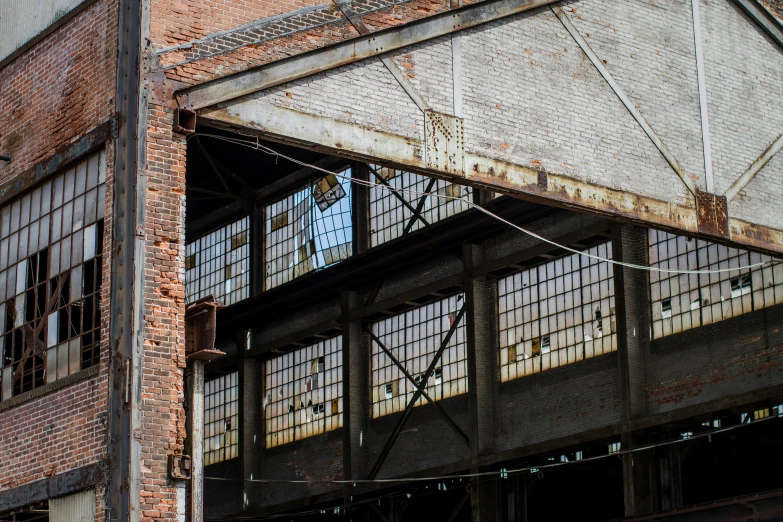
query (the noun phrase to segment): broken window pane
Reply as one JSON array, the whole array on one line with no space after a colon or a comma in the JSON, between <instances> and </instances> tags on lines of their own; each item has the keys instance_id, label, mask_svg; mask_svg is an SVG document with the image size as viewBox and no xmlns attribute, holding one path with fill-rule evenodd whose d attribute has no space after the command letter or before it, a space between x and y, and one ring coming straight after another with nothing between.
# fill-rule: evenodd
<instances>
[{"instance_id":1,"label":"broken window pane","mask_svg":"<svg viewBox=\"0 0 783 522\"><path fill-rule=\"evenodd\" d=\"M290 281L297 277L339 262L352 255L351 182L333 175L329 175L285 198L266 207L265 241L266 267L266 288L270 289ZM341 172L341 176L351 176L350 168Z\"/></svg>"},{"instance_id":2,"label":"broken window pane","mask_svg":"<svg viewBox=\"0 0 783 522\"><path fill-rule=\"evenodd\" d=\"M700 274L676 274L654 271L650 272L653 338L658 338L783 302L783 264L777 263L750 270ZM710 270L731 268L769 262L772 257L701 240L649 229L649 259L651 267L674 270Z\"/></svg>"},{"instance_id":3,"label":"broken window pane","mask_svg":"<svg viewBox=\"0 0 783 522\"><path fill-rule=\"evenodd\" d=\"M424 375L463 305L463 294L458 294L387 318L372 325L373 332L413 378L416 383L410 381L400 369L376 342L372 342L372 390L373 418L404 410L416 391L416 384L422 385L432 400L440 400L468 392L465 329L465 318L461 319L434 370L425 383ZM427 398L420 397L415 406L427 403Z\"/></svg>"},{"instance_id":4,"label":"broken window pane","mask_svg":"<svg viewBox=\"0 0 783 522\"><path fill-rule=\"evenodd\" d=\"M205 381L204 396L204 465L209 465L238 457L239 441L238 423L239 409L239 396L238 371L213 379Z\"/></svg>"},{"instance_id":5,"label":"broken window pane","mask_svg":"<svg viewBox=\"0 0 783 522\"><path fill-rule=\"evenodd\" d=\"M615 319L615 306L612 270L610 264L577 254L571 254L498 280L498 304L500 335L500 365L502 382L616 350ZM587 253L611 260L611 243L604 243L588 249Z\"/></svg>"},{"instance_id":6,"label":"broken window pane","mask_svg":"<svg viewBox=\"0 0 783 522\"><path fill-rule=\"evenodd\" d=\"M342 399L343 395L342 372L342 336L337 336L274 358L265 363L265 397L263 402L266 422L266 447L269 448L336 429L343 426Z\"/></svg>"},{"instance_id":7,"label":"broken window pane","mask_svg":"<svg viewBox=\"0 0 783 522\"><path fill-rule=\"evenodd\" d=\"M85 197L86 179L90 164L97 170L104 167L106 153L100 152L4 207L0 213L0 297L3 301L0 317L1 341L0 365L3 375L10 376L3 382L3 400L97 363L99 354L101 261L103 223L96 220L98 206L103 206L104 201ZM78 225L78 233L73 234L74 224ZM92 277L88 284L82 278Z\"/></svg>"},{"instance_id":8,"label":"broken window pane","mask_svg":"<svg viewBox=\"0 0 783 522\"><path fill-rule=\"evenodd\" d=\"M470 187L455 184L420 175L370 164L370 177L377 183L370 190L370 212L371 246L376 246L411 232L450 216L468 209L468 205L464 201L417 194L426 192L455 198L470 197L472 193ZM393 188L413 191L415 192L393 192L386 185ZM413 216L420 207L420 218Z\"/></svg>"},{"instance_id":9,"label":"broken window pane","mask_svg":"<svg viewBox=\"0 0 783 522\"><path fill-rule=\"evenodd\" d=\"M185 273L186 302L194 302L210 294L228 306L249 297L250 269L249 217L245 217L237 221L210 233L196 240L186 244Z\"/></svg>"}]
</instances>

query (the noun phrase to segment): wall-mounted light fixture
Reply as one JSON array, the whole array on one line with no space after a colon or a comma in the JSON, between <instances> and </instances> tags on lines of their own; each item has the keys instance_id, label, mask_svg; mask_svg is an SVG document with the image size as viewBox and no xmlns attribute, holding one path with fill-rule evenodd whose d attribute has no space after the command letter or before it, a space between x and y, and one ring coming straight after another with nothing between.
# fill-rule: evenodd
<instances>
[{"instance_id":1,"label":"wall-mounted light fixture","mask_svg":"<svg viewBox=\"0 0 783 522\"><path fill-rule=\"evenodd\" d=\"M9 156L0 155L0 161L10 162L11 161L11 157Z\"/></svg>"}]
</instances>

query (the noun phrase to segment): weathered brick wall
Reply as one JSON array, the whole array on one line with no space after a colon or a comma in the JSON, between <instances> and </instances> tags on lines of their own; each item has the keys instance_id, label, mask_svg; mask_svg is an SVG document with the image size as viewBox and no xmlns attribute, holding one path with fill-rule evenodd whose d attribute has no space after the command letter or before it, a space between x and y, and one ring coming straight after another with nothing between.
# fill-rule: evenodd
<instances>
[{"instance_id":1,"label":"weathered brick wall","mask_svg":"<svg viewBox=\"0 0 783 522\"><path fill-rule=\"evenodd\" d=\"M106 395L105 379L96 376L13 408L0 412L0 489L8 489L98 461L105 453L105 427Z\"/></svg>"},{"instance_id":2,"label":"weathered brick wall","mask_svg":"<svg viewBox=\"0 0 783 522\"><path fill-rule=\"evenodd\" d=\"M62 26L30 50L0 70L0 154L11 155L11 163L0 162L0 183L8 180L110 118L114 111L115 70L117 47L117 8L115 0L100 0Z\"/></svg>"},{"instance_id":3,"label":"weathered brick wall","mask_svg":"<svg viewBox=\"0 0 783 522\"><path fill-rule=\"evenodd\" d=\"M157 57L168 78L190 84L199 83L307 51L323 47L358 36L357 32L333 3L308 4L306 8L289 1L288 6L275 15L277 7L273 7L262 17L226 32L219 31L215 22L208 22L209 28L186 34L176 29L176 38L162 37L160 28L152 33L158 34L155 43L158 49ZM357 0L350 5L371 32L398 25L449 9L451 4L445 0ZM160 2L155 0L152 10L164 16L175 9L171 0ZM200 27L194 19L188 19L187 25ZM218 13L222 4L218 3ZM240 22L236 20L227 25Z\"/></svg>"},{"instance_id":4,"label":"weathered brick wall","mask_svg":"<svg viewBox=\"0 0 783 522\"><path fill-rule=\"evenodd\" d=\"M111 118L114 112L114 96L117 43L117 6L115 0L99 0L0 70L0 153L10 155L11 163L0 162L0 182L5 182L24 172ZM0 490L21 487L25 484L103 460L106 456L107 376L110 285L110 255L112 212L113 144L106 143L106 199L104 205L103 263L100 364L96 375L9 408L0 411ZM104 520L103 489L99 485L97 489L96 521Z\"/></svg>"},{"instance_id":5,"label":"weathered brick wall","mask_svg":"<svg viewBox=\"0 0 783 522\"><path fill-rule=\"evenodd\" d=\"M176 519L176 486L167 476L167 455L182 451L185 436L184 391L183 380L185 364L184 331L184 245L185 143L184 136L174 134L172 110L161 105L150 104L147 113L146 170L142 166L140 174L146 177L144 292L143 312L145 325L143 334L144 350L142 365L142 428L141 499L142 521Z\"/></svg>"},{"instance_id":6,"label":"weathered brick wall","mask_svg":"<svg viewBox=\"0 0 783 522\"><path fill-rule=\"evenodd\" d=\"M752 312L675 335L665 337L653 342L648 360L645 391L648 413L653 414L701 404L709 401L756 391L783 384L783 306L777 306Z\"/></svg>"}]
</instances>

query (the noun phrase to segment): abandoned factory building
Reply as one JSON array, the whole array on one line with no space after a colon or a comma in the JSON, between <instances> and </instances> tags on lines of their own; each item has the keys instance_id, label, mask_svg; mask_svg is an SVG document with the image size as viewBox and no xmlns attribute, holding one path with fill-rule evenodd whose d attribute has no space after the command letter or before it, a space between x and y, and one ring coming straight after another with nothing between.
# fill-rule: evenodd
<instances>
[{"instance_id":1,"label":"abandoned factory building","mask_svg":"<svg viewBox=\"0 0 783 522\"><path fill-rule=\"evenodd\" d=\"M783 73L783 3L779 0L59 0L34 2L0 0L0 522L108 522L188 521L531 522L556 520L783 521Z\"/></svg>"}]
</instances>

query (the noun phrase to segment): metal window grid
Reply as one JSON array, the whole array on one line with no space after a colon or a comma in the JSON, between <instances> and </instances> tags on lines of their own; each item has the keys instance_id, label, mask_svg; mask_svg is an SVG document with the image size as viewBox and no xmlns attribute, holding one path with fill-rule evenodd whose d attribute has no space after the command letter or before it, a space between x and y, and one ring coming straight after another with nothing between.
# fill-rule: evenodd
<instances>
[{"instance_id":1,"label":"metal window grid","mask_svg":"<svg viewBox=\"0 0 783 522\"><path fill-rule=\"evenodd\" d=\"M375 177L376 185L370 188L370 212L371 246L376 246L402 236L407 228L409 233L423 228L426 224L418 218L410 222L415 210L421 205L421 215L427 223L431 224L468 209L468 204L459 200L451 200L402 192L394 193L383 185L378 177L383 178L392 188L411 190L424 193L429 192L452 197L469 197L472 193L471 187L459 185L400 170L371 165L371 177ZM405 205L399 198L404 198L411 207Z\"/></svg>"},{"instance_id":2,"label":"metal window grid","mask_svg":"<svg viewBox=\"0 0 783 522\"><path fill-rule=\"evenodd\" d=\"M271 289L307 273L338 263L353 254L352 239L351 182L331 176L316 181L304 188L266 207L265 239L266 269L265 288ZM319 196L318 187L327 180L331 180L330 194L337 196L325 202ZM346 169L341 174L348 177L352 169Z\"/></svg>"},{"instance_id":3,"label":"metal window grid","mask_svg":"<svg viewBox=\"0 0 783 522\"><path fill-rule=\"evenodd\" d=\"M205 382L204 399L204 465L209 465L238 457L239 442L238 377L238 371Z\"/></svg>"},{"instance_id":4,"label":"metal window grid","mask_svg":"<svg viewBox=\"0 0 783 522\"><path fill-rule=\"evenodd\" d=\"M372 331L415 379L421 379L439 348L464 302L464 295L458 294L390 317L372 324ZM372 396L373 418L404 410L416 391L415 386L376 343L372 342ZM444 399L468 392L465 321L463 316L426 385L425 390L434 401ZM427 403L426 398L420 397L414 406Z\"/></svg>"},{"instance_id":5,"label":"metal window grid","mask_svg":"<svg viewBox=\"0 0 783 522\"><path fill-rule=\"evenodd\" d=\"M102 237L105 190L105 152L99 152L0 209L0 329L0 390L4 400L95 364L98 360Z\"/></svg>"},{"instance_id":6,"label":"metal window grid","mask_svg":"<svg viewBox=\"0 0 783 522\"><path fill-rule=\"evenodd\" d=\"M191 242L186 245L186 271L185 276L186 296L187 302L194 302L201 298L211 295L228 306L249 297L250 279L250 243L249 216L236 221Z\"/></svg>"},{"instance_id":7,"label":"metal window grid","mask_svg":"<svg viewBox=\"0 0 783 522\"><path fill-rule=\"evenodd\" d=\"M573 253L498 280L499 332L501 382L528 375L616 350L614 281L611 264ZM587 249L588 253L608 259L612 256L611 243L607 242Z\"/></svg>"},{"instance_id":8,"label":"metal window grid","mask_svg":"<svg viewBox=\"0 0 783 522\"><path fill-rule=\"evenodd\" d=\"M778 263L760 268L705 274L671 274L650 271L652 328L653 339L661 337L711 323L783 302L783 264ZM771 261L770 256L652 229L649 229L649 260L652 267L665 269L688 270L723 269Z\"/></svg>"},{"instance_id":9,"label":"metal window grid","mask_svg":"<svg viewBox=\"0 0 783 522\"><path fill-rule=\"evenodd\" d=\"M265 439L267 449L343 427L343 379L342 336L337 336L265 361L265 390L264 407L266 423Z\"/></svg>"}]
</instances>

